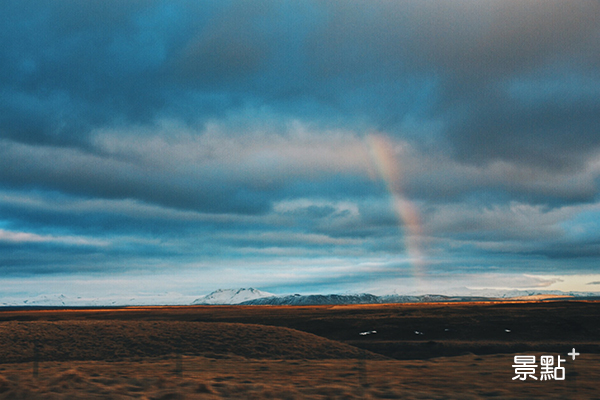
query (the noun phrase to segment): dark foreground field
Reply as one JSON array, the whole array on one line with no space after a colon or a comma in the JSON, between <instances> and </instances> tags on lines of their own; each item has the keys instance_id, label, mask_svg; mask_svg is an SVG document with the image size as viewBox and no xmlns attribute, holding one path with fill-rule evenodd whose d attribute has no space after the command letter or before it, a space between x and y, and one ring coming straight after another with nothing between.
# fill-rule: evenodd
<instances>
[{"instance_id":1,"label":"dark foreground field","mask_svg":"<svg viewBox=\"0 0 600 400\"><path fill-rule=\"evenodd\" d=\"M536 302L532 303L432 304L290 307L249 306L145 307L85 310L22 310L0 311L0 399L134 398L149 399L239 398L324 399L381 398L565 398L600 399L597 382L600 377L600 302ZM513 357L517 354L562 356L566 373L565 381L514 381ZM567 355L574 346L581 355L575 360ZM364 331L378 331L362 337Z\"/></svg>"}]
</instances>

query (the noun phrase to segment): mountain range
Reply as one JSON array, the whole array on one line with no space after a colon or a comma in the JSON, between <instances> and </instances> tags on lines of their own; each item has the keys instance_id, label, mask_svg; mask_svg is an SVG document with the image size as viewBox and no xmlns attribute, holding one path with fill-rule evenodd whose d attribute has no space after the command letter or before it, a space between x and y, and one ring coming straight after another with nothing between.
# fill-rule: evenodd
<instances>
[{"instance_id":1,"label":"mountain range","mask_svg":"<svg viewBox=\"0 0 600 400\"><path fill-rule=\"evenodd\" d=\"M239 289L219 289L203 296L182 295L178 293L150 294L137 294L129 296L111 296L104 298L71 297L63 294L49 295L41 295L31 298L0 298L0 307L92 307L123 306L162 305L310 305L409 303L438 302L525 300L572 299L600 299L600 293L592 292L575 292L520 290L503 291L493 290L474 290L468 295L440 295L436 294L414 295L403 295L395 293L379 296L367 293L357 294L307 294L277 295L253 288L241 288Z\"/></svg>"}]
</instances>

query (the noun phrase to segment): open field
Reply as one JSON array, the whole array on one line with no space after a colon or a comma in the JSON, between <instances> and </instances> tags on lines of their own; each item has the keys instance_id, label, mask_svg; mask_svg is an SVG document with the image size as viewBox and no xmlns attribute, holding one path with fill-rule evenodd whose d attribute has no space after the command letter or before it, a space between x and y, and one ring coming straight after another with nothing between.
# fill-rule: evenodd
<instances>
[{"instance_id":1,"label":"open field","mask_svg":"<svg viewBox=\"0 0 600 400\"><path fill-rule=\"evenodd\" d=\"M131 398L161 399L200 398L319 398L323 399L382 398L600 398L597 381L600 377L600 302L555 302L456 304L409 304L349 306L279 307L200 306L194 307L138 307L114 309L44 310L13 310L0 312L0 399ZM562 356L566 373L565 381L514 381L513 357L517 354ZM574 346L581 354L575 361L566 355ZM373 330L378 333L364 336L357 333Z\"/></svg>"},{"instance_id":2,"label":"open field","mask_svg":"<svg viewBox=\"0 0 600 400\"><path fill-rule=\"evenodd\" d=\"M360 360L258 360L232 356L217 358L184 355L181 361L181 374L177 373L177 359L173 356L110 362L104 361L40 362L38 378L32 378L31 363L4 364L0 366L0 399L189 399L361 399L471 399L484 398L589 399L600 398L595 377L600 376L600 355L583 355L574 363L567 364L567 379L563 381L513 381L512 355L496 355L478 356L470 355L424 360L408 360L366 361L363 374Z\"/></svg>"}]
</instances>

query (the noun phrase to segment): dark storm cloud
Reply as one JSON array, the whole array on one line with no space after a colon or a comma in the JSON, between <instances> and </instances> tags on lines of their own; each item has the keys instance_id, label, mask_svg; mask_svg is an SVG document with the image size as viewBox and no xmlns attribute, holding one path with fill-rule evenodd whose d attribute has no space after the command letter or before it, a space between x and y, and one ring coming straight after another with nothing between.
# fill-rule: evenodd
<instances>
[{"instance_id":1,"label":"dark storm cloud","mask_svg":"<svg viewBox=\"0 0 600 400\"><path fill-rule=\"evenodd\" d=\"M209 23L202 27L191 37L174 62L175 70L184 84L194 84L204 87L218 88L222 85L233 82L242 83L249 75L258 73L268 67L267 58L271 43L267 40L266 33L256 26L258 21L277 18L273 10L273 4L257 2L245 2L224 10L216 15ZM268 26L267 32L273 28Z\"/></svg>"},{"instance_id":2,"label":"dark storm cloud","mask_svg":"<svg viewBox=\"0 0 600 400\"><path fill-rule=\"evenodd\" d=\"M59 195L55 192L44 192L38 193L27 191L20 195L7 195L0 199L0 218L11 221L10 229L27 232L44 232L48 230L68 231L78 235L89 235L102 237L108 233L112 235L123 235L130 234L155 237L204 233L213 229L217 223L211 219L190 211L181 211L142 204L132 200L102 200L87 198L81 198Z\"/></svg>"},{"instance_id":3,"label":"dark storm cloud","mask_svg":"<svg viewBox=\"0 0 600 400\"><path fill-rule=\"evenodd\" d=\"M467 42L454 41L446 49L435 53L447 59L438 63L447 78L443 80L442 98L438 110L447 116L447 135L460 159L472 161L480 164L503 160L522 165L538 165L548 169L567 169L580 168L587 158L597 152L600 144L598 132L600 110L598 70L600 4L596 2L509 2L494 3L490 15L490 25L478 31ZM551 90L559 82L571 82L566 90ZM595 94L590 97L587 88L592 87Z\"/></svg>"},{"instance_id":4,"label":"dark storm cloud","mask_svg":"<svg viewBox=\"0 0 600 400\"><path fill-rule=\"evenodd\" d=\"M598 127L600 123L600 102L598 97L568 99L560 98L561 93L555 93L532 104L504 95L489 95L475 96L468 105L469 115L460 120L450 124L449 133L455 141L456 154L461 158L481 164L502 160L522 165L536 165L551 170L576 170L582 168L589 157L596 155L600 144Z\"/></svg>"},{"instance_id":5,"label":"dark storm cloud","mask_svg":"<svg viewBox=\"0 0 600 400\"><path fill-rule=\"evenodd\" d=\"M239 182L224 182L217 171L213 172L209 170L194 176L179 176L163 171L158 168L101 157L76 150L62 150L55 148L15 145L0 142L0 178L5 185L12 187L51 189L79 195L112 199L134 198L149 202L177 208L203 210L213 212L234 211L244 213L255 213L263 211L269 207L268 201L260 191ZM198 178L200 184L190 178Z\"/></svg>"},{"instance_id":6,"label":"dark storm cloud","mask_svg":"<svg viewBox=\"0 0 600 400\"><path fill-rule=\"evenodd\" d=\"M205 117L218 116L251 103L263 104L265 93L275 94L289 67L281 64L270 77L273 60L286 59L285 42L294 40L294 33L279 25L282 12L288 6L275 2L230 3L226 2L120 2L116 1L66 2L54 3L32 1L21 3L5 3L2 7L3 22L0 34L6 44L0 52L3 68L0 78L2 112L0 116L0 135L22 142L85 146L87 134L95 128L113 125L150 123L161 118L174 118L192 122L203 122Z\"/></svg>"},{"instance_id":7,"label":"dark storm cloud","mask_svg":"<svg viewBox=\"0 0 600 400\"><path fill-rule=\"evenodd\" d=\"M317 76L327 81L336 77L358 87L367 80L371 86L383 81L394 82L421 79L421 92L425 87L425 78L430 78L437 88L421 106L420 112L433 119L443 121L442 134L460 159L481 164L501 159L520 164L541 165L546 168L575 168L599 147L598 118L600 114L598 62L600 30L600 4L593 1L564 2L500 1L483 3L455 2L379 2L335 2L328 3L330 13L326 23L309 44L316 54L309 60ZM538 93L558 82L573 79L582 83L572 85L567 93ZM384 89L378 93L378 107L397 102L402 97ZM395 118L401 120L412 110L400 101L400 108L385 108L389 120ZM519 93L510 90L511 83L532 82ZM596 89L593 96L585 96L589 84ZM532 104L528 100L532 95L540 98ZM386 127L386 118L376 121Z\"/></svg>"},{"instance_id":8,"label":"dark storm cloud","mask_svg":"<svg viewBox=\"0 0 600 400\"><path fill-rule=\"evenodd\" d=\"M109 65L116 57L110 57L108 50L111 41L111 19L106 15L101 14L94 16L76 6L70 16L55 9L50 2L25 2L9 9L10 2L3 11L4 18L11 22L3 26L3 36L11 36L1 52L5 70L2 94L1 134L5 137L28 143L81 144L90 130L99 124L110 121L111 102L119 103L123 92L109 75L112 69L116 80L128 81L119 69ZM78 15L80 23L70 25L68 21ZM107 30L103 32L101 22L106 17ZM127 108L134 106L135 102L130 102ZM118 34L119 30L115 29L113 34Z\"/></svg>"},{"instance_id":9,"label":"dark storm cloud","mask_svg":"<svg viewBox=\"0 0 600 400\"><path fill-rule=\"evenodd\" d=\"M597 148L597 99L549 99L531 106L507 95L505 89L510 80L552 72L560 79L562 72L597 78L598 49L598 2L570 2L496 1L479 4L463 2L308 2L301 5L281 2L94 2L29 2L5 5L2 37L7 39L0 56L3 61L1 135L20 141L64 144L84 141L91 128L118 123L151 123L161 116L199 122L227 111L265 105L277 110L313 110L313 118L322 118L318 110L324 106L334 120L365 121L398 134L405 118L443 121L443 134L461 158L477 161L501 159L563 165L575 161L576 151ZM515 140L513 149L503 144ZM566 140L575 134L578 140ZM542 139L546 148L538 148Z\"/></svg>"}]
</instances>

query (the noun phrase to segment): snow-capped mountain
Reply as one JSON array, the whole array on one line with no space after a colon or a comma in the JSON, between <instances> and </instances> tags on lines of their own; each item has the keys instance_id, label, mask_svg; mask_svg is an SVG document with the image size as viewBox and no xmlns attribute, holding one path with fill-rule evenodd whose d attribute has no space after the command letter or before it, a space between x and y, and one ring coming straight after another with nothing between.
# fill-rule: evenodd
<instances>
[{"instance_id":1,"label":"snow-capped mountain","mask_svg":"<svg viewBox=\"0 0 600 400\"><path fill-rule=\"evenodd\" d=\"M321 295L302 295L298 294L283 296L271 296L243 302L242 305L317 305L340 304L371 304L394 303L433 302L470 301L481 300L482 298L461 297L455 296L431 295L409 296L399 295L395 294L391 295L377 296L372 294L365 293L361 294L345 294L341 295L337 294Z\"/></svg>"},{"instance_id":2,"label":"snow-capped mountain","mask_svg":"<svg viewBox=\"0 0 600 400\"><path fill-rule=\"evenodd\" d=\"M558 291L550 293L545 293L538 291L510 291L509 296L487 295L483 295L484 292L477 295L469 296L450 296L433 294L417 295L403 295L393 294L378 296L370 294L349 294L339 295L335 294L325 295L303 295L297 294L293 295L265 297L242 302L241 305L316 305L339 304L371 304L394 303L415 303L438 302L463 302L478 301L501 300L526 300L545 299L585 298L598 297L598 293L582 293L572 292L566 293ZM491 294L496 292L488 292Z\"/></svg>"},{"instance_id":3,"label":"snow-capped mountain","mask_svg":"<svg viewBox=\"0 0 600 400\"><path fill-rule=\"evenodd\" d=\"M307 295L293 294L295 295L279 296L273 296L260 298L243 302L242 305L310 305L333 304L368 304L379 303L381 302L377 296L370 294L342 295L335 294L325 295Z\"/></svg>"},{"instance_id":4,"label":"snow-capped mountain","mask_svg":"<svg viewBox=\"0 0 600 400\"><path fill-rule=\"evenodd\" d=\"M192 304L197 305L232 305L267 297L274 297L274 295L270 293L261 291L253 288L243 288L239 289L219 289L205 296L195 299Z\"/></svg>"}]
</instances>

